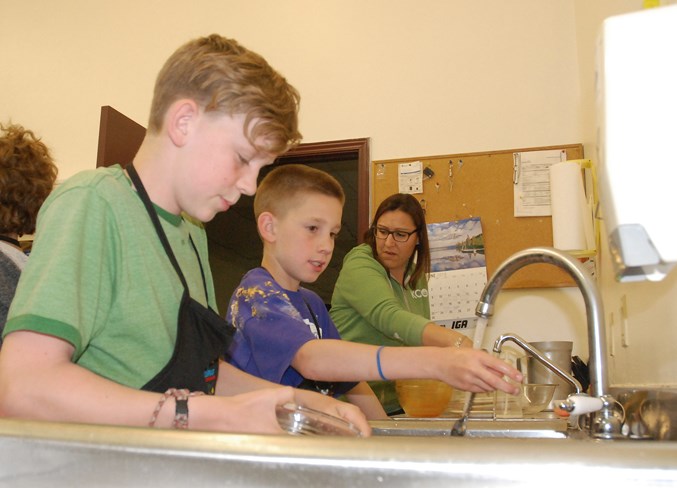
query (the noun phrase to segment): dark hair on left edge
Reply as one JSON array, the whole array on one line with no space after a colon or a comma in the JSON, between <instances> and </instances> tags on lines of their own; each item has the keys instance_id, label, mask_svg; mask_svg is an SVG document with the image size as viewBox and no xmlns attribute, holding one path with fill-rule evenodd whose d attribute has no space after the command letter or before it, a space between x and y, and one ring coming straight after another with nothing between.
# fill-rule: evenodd
<instances>
[{"instance_id":1,"label":"dark hair on left edge","mask_svg":"<svg viewBox=\"0 0 677 488\"><path fill-rule=\"evenodd\" d=\"M17 124L0 125L0 234L15 233L19 235L32 234L35 230L38 211L53 188L58 174L58 170L46 145L31 131Z\"/></svg>"},{"instance_id":2,"label":"dark hair on left edge","mask_svg":"<svg viewBox=\"0 0 677 488\"><path fill-rule=\"evenodd\" d=\"M410 215L416 227L416 234L418 238L418 243L408 262L407 270L411 269L412 263L416 262L414 269L408 281L405 285L412 289L415 284L422 276L430 274L430 251L424 210L418 200L410 194L397 193L383 200L377 209L371 224L364 236L365 241L371 248L374 256L377 260L376 239L374 233L375 226L382 215L387 212L398 210Z\"/></svg>"}]
</instances>

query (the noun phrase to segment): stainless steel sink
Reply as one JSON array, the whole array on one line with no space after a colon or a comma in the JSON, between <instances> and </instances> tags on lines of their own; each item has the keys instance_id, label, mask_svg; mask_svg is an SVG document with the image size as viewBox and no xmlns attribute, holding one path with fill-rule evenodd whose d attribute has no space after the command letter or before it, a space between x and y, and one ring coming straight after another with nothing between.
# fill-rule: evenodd
<instances>
[{"instance_id":1,"label":"stainless steel sink","mask_svg":"<svg viewBox=\"0 0 677 488\"><path fill-rule=\"evenodd\" d=\"M677 442L611 441L534 438L485 438L377 436L368 438L354 438L330 436L264 436L30 421L0 418L0 486L56 488L78 486L190 486L277 487L321 486L325 488L386 486L393 488L416 486L429 487L557 486L579 480L616 488L642 486L677 487ZM417 419L386 421L393 425L427 424L429 433L450 429L454 419L448 418L441 421ZM519 422L522 426L514 430L515 422L501 420L492 424L494 433L501 426L518 433L529 424L544 428L551 422L539 420ZM493 421L481 419L471 425L471 432Z\"/></svg>"},{"instance_id":2,"label":"stainless steel sink","mask_svg":"<svg viewBox=\"0 0 677 488\"><path fill-rule=\"evenodd\" d=\"M568 424L566 420L556 418L496 419L475 419L471 417L468 421L465 437L494 438L518 438L563 439L577 433L568 430ZM420 436L425 437L450 436L456 418L435 418L431 419L402 417L389 420L375 421L370 422L375 436Z\"/></svg>"}]
</instances>

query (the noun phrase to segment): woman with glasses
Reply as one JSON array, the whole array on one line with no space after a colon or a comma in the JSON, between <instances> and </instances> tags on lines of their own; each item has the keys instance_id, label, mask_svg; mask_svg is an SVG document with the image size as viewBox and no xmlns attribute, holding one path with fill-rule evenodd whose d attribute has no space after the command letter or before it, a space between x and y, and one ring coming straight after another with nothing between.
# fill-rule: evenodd
<instances>
[{"instance_id":1,"label":"woman with glasses","mask_svg":"<svg viewBox=\"0 0 677 488\"><path fill-rule=\"evenodd\" d=\"M472 340L457 332L438 325L430 320L427 276L430 271L430 254L424 210L416 198L408 194L394 194L383 201L378 207L371 226L365 235L365 243L357 246L346 255L333 293L330 314L343 339L368 344L388 346L443 346L472 347ZM400 407L397 401L393 381L372 382L372 387L384 406L387 413L391 415L399 412Z\"/></svg>"}]
</instances>

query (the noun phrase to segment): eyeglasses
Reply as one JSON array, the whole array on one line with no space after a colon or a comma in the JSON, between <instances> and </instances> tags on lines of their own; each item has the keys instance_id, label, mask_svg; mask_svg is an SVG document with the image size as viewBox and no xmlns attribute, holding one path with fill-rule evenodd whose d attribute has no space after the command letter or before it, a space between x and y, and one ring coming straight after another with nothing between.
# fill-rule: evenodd
<instances>
[{"instance_id":1,"label":"eyeglasses","mask_svg":"<svg viewBox=\"0 0 677 488\"><path fill-rule=\"evenodd\" d=\"M382 240L386 240L390 234L392 235L394 240L398 242L407 242L412 234L417 233L418 229L408 232L401 230L390 230L384 227L375 227L373 231L375 237Z\"/></svg>"}]
</instances>

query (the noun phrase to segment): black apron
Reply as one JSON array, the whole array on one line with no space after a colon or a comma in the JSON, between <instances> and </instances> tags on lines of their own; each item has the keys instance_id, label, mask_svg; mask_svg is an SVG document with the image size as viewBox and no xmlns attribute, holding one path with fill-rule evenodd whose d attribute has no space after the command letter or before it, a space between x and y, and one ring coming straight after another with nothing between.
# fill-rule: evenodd
<instances>
[{"instance_id":1,"label":"black apron","mask_svg":"<svg viewBox=\"0 0 677 488\"><path fill-rule=\"evenodd\" d=\"M184 288L178 314L176 343L171 359L158 374L142 387L143 390L163 393L170 388L186 389L203 392L207 394L214 394L218 373L219 361L228 349L235 331L234 327L210 308L205 307L190 297L188 286L150 199L133 165L129 164L126 169L148 213L160 240ZM196 253L202 276L206 297L208 294L204 273L199 255L191 237L190 241Z\"/></svg>"}]
</instances>

